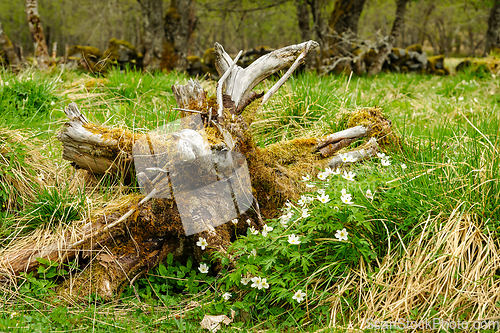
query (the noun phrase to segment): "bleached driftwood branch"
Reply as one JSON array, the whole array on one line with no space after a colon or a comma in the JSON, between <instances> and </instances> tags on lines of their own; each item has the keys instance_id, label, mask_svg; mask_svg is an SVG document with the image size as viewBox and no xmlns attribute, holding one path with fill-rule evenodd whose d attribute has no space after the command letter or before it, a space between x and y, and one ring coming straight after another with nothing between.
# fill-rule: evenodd
<instances>
[{"instance_id":1,"label":"bleached driftwood branch","mask_svg":"<svg viewBox=\"0 0 500 333\"><path fill-rule=\"evenodd\" d=\"M72 103L64 110L69 120L65 125L63 129L57 136L63 145L63 159L70 161L80 168L92 171L97 174L103 174L107 172L114 173L119 170L125 172L122 176L129 177L130 167L132 160L131 147L136 137L125 131L120 129L107 129L103 127L99 127L89 122L85 116L80 111L75 103Z\"/></svg>"},{"instance_id":2,"label":"bleached driftwood branch","mask_svg":"<svg viewBox=\"0 0 500 333\"><path fill-rule=\"evenodd\" d=\"M379 150L379 146L375 138L371 138L362 148L345 153L349 157L351 157L358 161L371 158L376 156L376 155ZM342 158L338 155L331 157L328 166L334 169L338 167L343 164Z\"/></svg>"},{"instance_id":3,"label":"bleached driftwood branch","mask_svg":"<svg viewBox=\"0 0 500 333\"><path fill-rule=\"evenodd\" d=\"M259 95L252 90L255 86L266 78L280 70L292 65L301 54L306 54L309 50L320 46L316 41L309 41L303 43L282 48L265 55L254 61L251 65L244 69L237 65L231 70L229 75L225 82L225 94L229 96L234 105L230 105L224 106L233 109L235 113L240 113L243 108ZM222 45L215 43L216 61L216 67L220 76L224 75L231 65L232 61L231 57L226 53Z\"/></svg>"}]
</instances>

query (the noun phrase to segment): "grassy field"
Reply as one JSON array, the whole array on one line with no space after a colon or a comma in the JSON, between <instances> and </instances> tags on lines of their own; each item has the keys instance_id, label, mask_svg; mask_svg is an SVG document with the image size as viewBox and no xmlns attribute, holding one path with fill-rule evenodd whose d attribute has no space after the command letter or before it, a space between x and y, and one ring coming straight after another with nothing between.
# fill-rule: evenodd
<instances>
[{"instance_id":1,"label":"grassy field","mask_svg":"<svg viewBox=\"0 0 500 333\"><path fill-rule=\"evenodd\" d=\"M273 228L267 236L249 234L238 239L228 251L238 259L236 267L224 269L216 277L205 274L198 269L198 263L170 261L153 270L112 302L105 302L94 295L80 301L63 299L55 294L54 287L75 269L70 265L61 268L44 261L37 277L29 276L0 284L0 331L26 332L73 331L122 332L199 332L202 316L236 313L235 322L220 331L254 331L341 332L348 328L370 328L374 321L413 321L439 319L472 323L477 320L497 320L500 315L500 132L500 89L498 79L491 75L466 73L446 77L406 74L385 74L373 78L341 76L320 76L308 73L291 78L262 110L251 128L261 146L288 139L329 134L344 128L346 114L363 107L382 107L401 143L382 147L386 157L346 166L344 170L356 173L354 182L330 172L325 180L314 178L308 182L315 186L302 200L283 208L283 215L267 222ZM16 75L0 72L0 248L6 251L14 242L41 237L47 232L57 233L80 221L106 203L136 190L113 182L87 179L61 158L62 148L55 136L65 122L64 107L74 100L90 121L145 132L177 118L170 85L188 80L184 75L172 73L155 75L114 71L103 78L95 78L83 73L60 71L44 74L28 70ZM253 288L242 279L250 276L267 278L260 288ZM202 84L209 93L215 94L215 83L205 79ZM339 200L346 192L351 193L352 205ZM296 245L289 240L292 234L300 237L301 243ZM345 240L335 236L345 228L348 233ZM262 83L257 89L268 89L272 83ZM223 298L224 293L231 293L229 300Z\"/></svg>"}]
</instances>

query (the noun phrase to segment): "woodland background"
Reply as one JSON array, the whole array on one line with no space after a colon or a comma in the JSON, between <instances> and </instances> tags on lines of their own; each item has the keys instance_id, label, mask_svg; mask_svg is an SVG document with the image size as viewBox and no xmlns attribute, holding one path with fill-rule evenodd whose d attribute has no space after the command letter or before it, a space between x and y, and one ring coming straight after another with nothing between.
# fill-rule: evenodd
<instances>
[{"instance_id":1,"label":"woodland background","mask_svg":"<svg viewBox=\"0 0 500 333\"><path fill-rule=\"evenodd\" d=\"M202 56L206 49L212 47L216 41L224 45L228 52L233 53L263 45L276 48L302 41L298 20L298 8L306 0L244 0L240 1L226 0L191 0L191 13L195 18L194 33L190 40L188 54ZM91 45L105 51L111 38L124 39L140 49L144 36L140 2L133 0L90 1L86 0L38 0L39 11L49 50L53 42L58 42L59 46L58 56L64 55L64 45ZM404 26L395 46L404 47L414 44L423 44L426 52L430 54L443 54L447 56L476 56L484 54L484 45L490 12L494 1L490 0L414 0L408 2ZM359 20L358 34L361 39L375 38L378 33L384 36L389 33L396 14L396 2L392 0L366 0ZM25 55L33 54L33 43L26 20L24 0L0 2L0 21L5 32L11 40L23 47ZM319 9L319 14L326 22L334 7L335 0L308 0ZM313 27L314 21L309 5L308 10L311 38L316 38ZM170 0L163 0L163 11L167 12L171 4Z\"/></svg>"}]
</instances>

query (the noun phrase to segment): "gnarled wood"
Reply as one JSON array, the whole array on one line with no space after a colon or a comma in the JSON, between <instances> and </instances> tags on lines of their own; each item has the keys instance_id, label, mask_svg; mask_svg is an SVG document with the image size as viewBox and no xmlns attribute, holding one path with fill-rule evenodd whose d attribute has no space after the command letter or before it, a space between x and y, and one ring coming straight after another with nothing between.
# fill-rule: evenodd
<instances>
[{"instance_id":1,"label":"gnarled wood","mask_svg":"<svg viewBox=\"0 0 500 333\"><path fill-rule=\"evenodd\" d=\"M131 179L131 169L132 155L131 148L137 137L138 136L120 129L109 129L97 126L89 122L86 118L79 110L75 103L72 103L64 110L69 120L57 137L63 144L63 159L70 161L76 166L83 169L89 170L97 174L102 174L109 173L116 174L125 179Z\"/></svg>"},{"instance_id":2,"label":"gnarled wood","mask_svg":"<svg viewBox=\"0 0 500 333\"><path fill-rule=\"evenodd\" d=\"M369 134L370 126L358 126L320 138L305 138L276 143L264 148L257 147L251 134L248 114L256 112L263 100L256 100L247 109L226 119L215 119L204 122L208 139L206 147L191 147L197 151L228 152L245 155L248 166L252 191L253 199L245 209L238 209L236 213L240 222L235 226L218 212L226 205L235 205L237 191L232 192L231 200L224 202L221 193L209 193L202 181L200 197L155 197L155 179L146 191L147 196L131 195L120 209L112 208L106 209L72 234L60 236L58 241L41 241L39 248L33 244L19 246L13 251L4 251L0 256L0 271L11 274L34 270L38 266L35 258L39 256L55 261L78 259L84 271L66 282L60 288L62 293L73 295L93 293L109 298L134 281L137 276L157 265L171 252L175 258L193 257L195 261L201 260L202 252L196 244L199 236L205 238L209 245L209 251L219 250L224 251L235 234L246 234L248 226L247 219L257 229L262 227L260 207L264 218L275 217L287 200L295 200L305 188L303 183L299 181L304 173L313 174L327 166L338 167L340 157L323 158L334 153L335 149ZM58 136L63 144L63 158L70 160L77 166L98 174L109 173L128 176L133 162L133 147L142 137L122 129L111 129L90 123L74 104L70 104L66 110L69 121ZM206 94L199 83L190 80L186 86L174 86L173 90L179 106L204 113L203 117L207 118ZM192 210L218 219L218 223L192 236L185 230L182 209ZM375 138L355 151L348 153L360 160L375 155L378 148ZM228 79L241 74L247 88L249 80L255 73L245 73L235 67L228 75ZM164 142L171 144L166 150L179 146L176 140L181 140L180 131ZM270 65L261 64L260 69L279 68L276 54L270 57ZM196 163L205 168L215 168L202 157L186 163ZM307 51L307 44L293 49L297 57ZM166 172L161 174L171 181L174 173ZM214 158L224 162L224 153ZM205 177L196 172L196 178ZM237 95L244 90L235 89ZM292 63L296 59L290 58L287 62ZM180 187L185 185L182 177ZM222 164L217 164L217 173Z\"/></svg>"},{"instance_id":3,"label":"gnarled wood","mask_svg":"<svg viewBox=\"0 0 500 333\"><path fill-rule=\"evenodd\" d=\"M233 112L239 114L243 109L253 98L256 94L252 90L257 84L278 71L292 65L299 56L307 50L316 48L320 45L314 41L310 41L299 44L286 47L276 50L261 57L244 69L236 65L225 81L225 86L224 93L229 96L235 107ZM232 59L225 51L221 44L215 43L216 61L216 67L220 77L227 71L232 63Z\"/></svg>"}]
</instances>

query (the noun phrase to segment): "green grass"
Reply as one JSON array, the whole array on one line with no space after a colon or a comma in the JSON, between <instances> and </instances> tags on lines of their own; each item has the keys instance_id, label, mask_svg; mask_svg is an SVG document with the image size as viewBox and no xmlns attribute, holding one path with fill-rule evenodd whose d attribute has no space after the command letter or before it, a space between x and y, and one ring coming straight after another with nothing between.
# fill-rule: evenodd
<instances>
[{"instance_id":1,"label":"green grass","mask_svg":"<svg viewBox=\"0 0 500 333\"><path fill-rule=\"evenodd\" d=\"M294 216L292 230L280 229L278 220L271 221L276 235L297 234L306 235L300 251L289 249L285 238L242 237L235 244L234 252L241 254L256 246L260 259L255 261L245 254L233 271L223 271L217 276L205 276L186 263L169 263L172 270L157 268L124 292L123 298L107 303L90 295L86 302L67 305L54 296L53 283L65 279L68 275L49 266L46 270L52 272L46 279L27 277L12 289L0 285L0 330L40 332L79 329L83 331L140 331L198 332L203 314L229 314L230 308L237 311L237 321L232 326L251 331L257 330L311 332L332 325L332 313L336 313L336 325L347 325L365 314L390 318L392 313L366 304L363 292L370 290L375 295L393 282L399 263L416 259L407 256L421 248L428 250L427 269L431 272L431 263L451 256L444 247L433 247L449 224L467 221L491 242L476 241L496 251L500 229L500 142L499 81L487 75L474 76L466 72L455 76L443 77L409 74L393 74L374 77L318 76L311 72L292 77L264 107L251 128L261 146L297 137L329 134L343 128L345 124L341 115L360 107L381 106L402 141L401 150L387 148L385 153L391 156L391 167L381 167L378 159L351 167L357 174L356 182L352 184L339 178L325 187L333 200L338 200L340 189L346 185L359 208L338 212L315 204L310 206L313 217L306 223ZM22 229L36 224L53 226L55 220L69 222L79 216L86 206L82 195L71 195L60 188L69 188L72 169L60 159L61 148L54 136L65 120L63 107L74 100L91 121L143 131L150 130L176 118L175 103L170 86L188 79L182 74L141 74L137 72L115 70L100 81L84 73L66 72L43 74L28 71L15 76L6 72L2 73L3 84L0 88L0 123L12 129L30 129L42 141L34 143L42 155L58 162L58 179L45 180L55 188L23 196L25 204L9 210L0 209L0 233L6 240L3 246ZM465 300L458 307L438 297L439 302L418 303L409 310L408 316L420 320L422 315L470 319L477 319L477 303ZM267 294L240 285L239 276L246 272L267 277L272 287ZM42 172L23 158L30 149L24 148L0 165L0 171L9 174L13 162L21 164L33 178ZM348 227L352 243L314 242L313 238L334 239L335 230ZM294 302L288 289L308 290L308 304ZM491 265L492 272L480 277L493 291L497 286L496 265ZM112 186L112 190L89 194L110 200L114 190L122 191L118 184L102 184ZM414 277L422 266L410 266L407 274L421 284L434 278L429 275L423 280ZM13 186L2 186L0 190L0 203L6 203ZM456 280L466 275L470 262L456 269ZM481 251L463 249L452 256L458 257L470 250L478 258L483 256ZM229 290L234 296L229 302L222 301L221 294ZM374 200L367 200L363 194L369 188L375 193ZM331 229L317 229L325 220L332 221ZM491 314L499 313L499 304L487 307ZM441 287L454 290L460 287L450 282ZM214 82L204 82L210 91L214 92ZM285 277L279 272L294 272ZM272 82L258 87L269 88Z\"/></svg>"}]
</instances>

